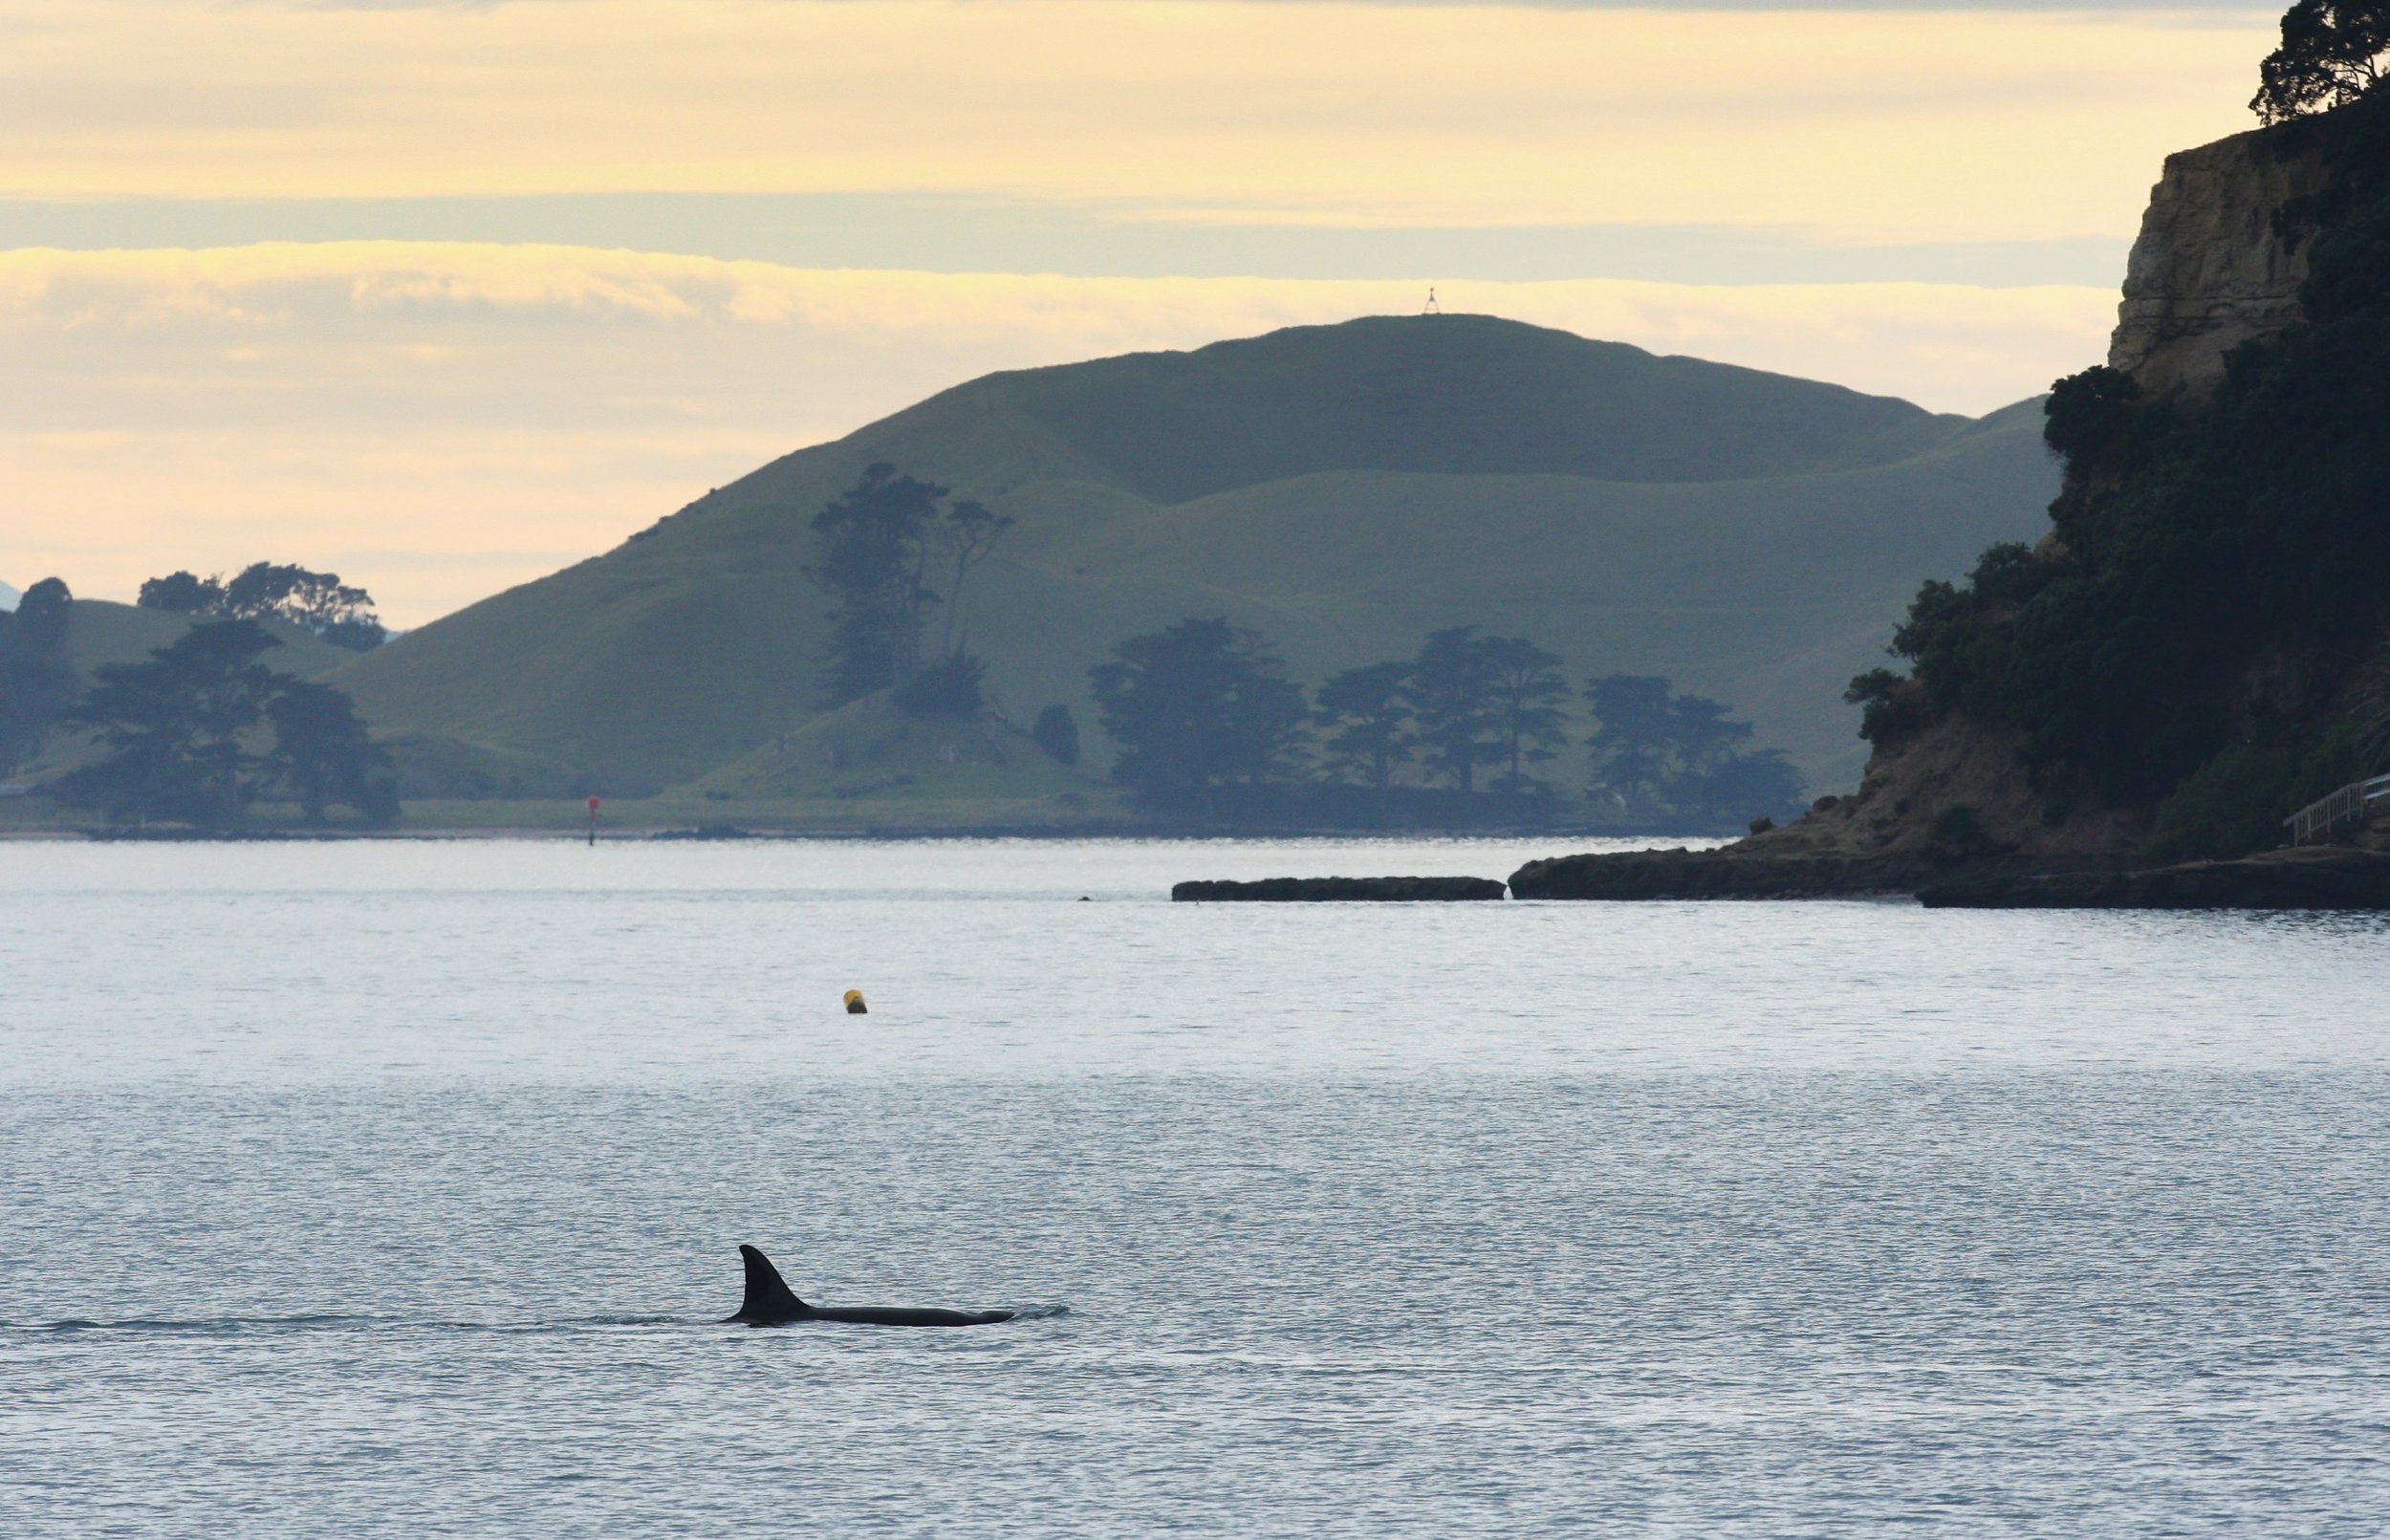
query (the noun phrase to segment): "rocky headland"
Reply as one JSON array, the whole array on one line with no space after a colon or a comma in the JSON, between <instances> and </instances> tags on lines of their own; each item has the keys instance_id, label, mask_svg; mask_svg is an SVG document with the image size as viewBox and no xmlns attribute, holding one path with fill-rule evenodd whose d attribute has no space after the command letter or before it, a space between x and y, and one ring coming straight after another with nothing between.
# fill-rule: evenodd
<instances>
[{"instance_id":1,"label":"rocky headland","mask_svg":"<svg viewBox=\"0 0 2390 1540\"><path fill-rule=\"evenodd\" d=\"M1914 671L1857 680L1853 699L1869 702L1873 751L1855 793L1821 798L1804 818L1714 850L1575 856L1529 863L1510 882L1518 899L1757 898L1905 892L1946 906L2390 907L2390 826L2338 830L2339 848L2275 850L2286 813L2390 759L2390 605L2382 577L2380 420L2360 399L2384 367L2379 237L2390 231L2390 100L2247 133L2168 157L2132 250L2107 364L2057 384L2048 438L2069 469L2051 532L2034 548L1994 548L1965 585L1928 583L1895 643Z\"/></svg>"}]
</instances>

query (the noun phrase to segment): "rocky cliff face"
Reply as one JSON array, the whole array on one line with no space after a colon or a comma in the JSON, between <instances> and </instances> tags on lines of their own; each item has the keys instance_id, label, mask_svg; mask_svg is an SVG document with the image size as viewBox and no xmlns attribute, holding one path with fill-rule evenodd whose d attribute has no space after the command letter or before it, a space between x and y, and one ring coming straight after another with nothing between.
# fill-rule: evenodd
<instances>
[{"instance_id":1,"label":"rocky cliff face","mask_svg":"<svg viewBox=\"0 0 2390 1540\"><path fill-rule=\"evenodd\" d=\"M1948 718L1897 742L1877 748L1856 794L1827 801L1795 824L1741 842L1753 853L1781 857L1897 858L1933 863L2011 856L2070 859L2107 857L2133 850L2147 835L2140 821L2127 812L2102 806L2090 787L2058 781L2036 782L2019 760L2020 734L1959 718Z\"/></svg>"},{"instance_id":2,"label":"rocky cliff face","mask_svg":"<svg viewBox=\"0 0 2390 1540\"><path fill-rule=\"evenodd\" d=\"M2312 138L2292 147L2281 130L2256 130L2168 157L2130 255L2109 363L2133 375L2146 390L2205 389L2222 376L2224 354L2243 341L2279 329L2299 316L2298 291L2307 274L2305 230L2297 210L2326 188L2328 162Z\"/></svg>"}]
</instances>

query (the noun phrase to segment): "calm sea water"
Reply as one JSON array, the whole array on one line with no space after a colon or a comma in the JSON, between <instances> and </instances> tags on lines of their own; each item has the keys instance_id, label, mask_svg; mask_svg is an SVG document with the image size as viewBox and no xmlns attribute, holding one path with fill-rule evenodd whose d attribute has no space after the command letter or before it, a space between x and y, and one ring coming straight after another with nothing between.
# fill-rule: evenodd
<instances>
[{"instance_id":1,"label":"calm sea water","mask_svg":"<svg viewBox=\"0 0 2390 1540\"><path fill-rule=\"evenodd\" d=\"M1897 903L1173 907L1173 878L1348 872L1506 873L1535 850L1493 844L524 844L0 849L0 1533L242 1534L1596 1534L2379 1535L2390 1505L2390 922L2348 917L1933 913ZM967 1332L732 1328L739 1241L760 1244L809 1299L1022 1308L1023 1320Z\"/></svg>"}]
</instances>

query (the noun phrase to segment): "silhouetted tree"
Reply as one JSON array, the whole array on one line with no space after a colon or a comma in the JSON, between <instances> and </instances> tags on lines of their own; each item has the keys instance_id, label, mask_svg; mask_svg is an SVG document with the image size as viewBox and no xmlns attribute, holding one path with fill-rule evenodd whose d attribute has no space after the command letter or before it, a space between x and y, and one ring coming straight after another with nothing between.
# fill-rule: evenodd
<instances>
[{"instance_id":1,"label":"silhouetted tree","mask_svg":"<svg viewBox=\"0 0 2390 1540\"><path fill-rule=\"evenodd\" d=\"M1584 693L1597 726L1586 741L1596 759L1590 792L1595 798L1608 796L1632 815L1645 816L1665 807L1665 790L1673 772L1673 721L1669 682L1662 678L1615 674L1589 681Z\"/></svg>"},{"instance_id":2,"label":"silhouetted tree","mask_svg":"<svg viewBox=\"0 0 2390 1540\"><path fill-rule=\"evenodd\" d=\"M1684 773L1670 789L1674 812L1694 827L1729 831L1757 817L1783 818L1799 813L1804 790L1803 779L1780 750L1764 749L1722 755L1704 769Z\"/></svg>"},{"instance_id":3,"label":"silhouetted tree","mask_svg":"<svg viewBox=\"0 0 2390 1540\"><path fill-rule=\"evenodd\" d=\"M1284 676L1282 663L1251 633L1233 630L1225 619L1187 618L1160 633L1129 639L1114 650L1114 660L1090 670L1101 725L1121 749L1113 769L1113 778L1159 801L1185 801L1217 786L1266 781L1290 770L1307 714L1301 689Z\"/></svg>"},{"instance_id":4,"label":"silhouetted tree","mask_svg":"<svg viewBox=\"0 0 2390 1540\"><path fill-rule=\"evenodd\" d=\"M1512 793L1545 790L1545 784L1525 774L1526 766L1550 761L1567 741L1562 705L1570 692L1560 674L1561 658L1518 638L1488 638L1481 644L1489 677L1489 724L1498 757L1493 762L1507 766L1498 787Z\"/></svg>"},{"instance_id":5,"label":"silhouetted tree","mask_svg":"<svg viewBox=\"0 0 2390 1540\"><path fill-rule=\"evenodd\" d=\"M1405 691L1412 665L1401 662L1388 662L1347 670L1327 681L1318 690L1315 716L1327 734L1322 743L1332 769L1357 776L1382 792L1390 786L1394 770L1410 758L1410 709Z\"/></svg>"},{"instance_id":6,"label":"silhouetted tree","mask_svg":"<svg viewBox=\"0 0 2390 1540\"><path fill-rule=\"evenodd\" d=\"M968 717L978 712L986 704L983 686L985 664L977 658L959 651L923 668L896 686L891 703L907 715Z\"/></svg>"},{"instance_id":7,"label":"silhouetted tree","mask_svg":"<svg viewBox=\"0 0 2390 1540\"><path fill-rule=\"evenodd\" d=\"M371 651L388 636L373 610L371 596L364 589L343 585L337 574L318 573L294 565L257 562L227 581L216 575L203 579L185 570L143 582L137 596L137 604L172 613L237 619L279 618L306 630L324 641L357 651Z\"/></svg>"},{"instance_id":8,"label":"silhouetted tree","mask_svg":"<svg viewBox=\"0 0 2390 1540\"><path fill-rule=\"evenodd\" d=\"M1410 668L1405 688L1417 725L1416 737L1427 767L1465 792L1473 791L1475 767L1495 760L1498 751L1493 737L1495 672L1475 626L1461 626L1431 633Z\"/></svg>"},{"instance_id":9,"label":"silhouetted tree","mask_svg":"<svg viewBox=\"0 0 2390 1540\"><path fill-rule=\"evenodd\" d=\"M348 697L334 687L276 675L260 659L281 643L251 619L201 623L141 662L98 667L93 686L64 721L92 727L108 757L69 773L57 784L61 801L98 810L109 818L185 822L209 829L238 823L250 802L280 790L298 801L310 821L320 821L329 805L344 804L384 821L398 813L397 791L385 752L370 740Z\"/></svg>"},{"instance_id":10,"label":"silhouetted tree","mask_svg":"<svg viewBox=\"0 0 2390 1540\"><path fill-rule=\"evenodd\" d=\"M171 613L194 615L214 613L224 597L221 581L215 578L203 579L188 571L178 571L164 576L147 579L141 584L137 596L137 606Z\"/></svg>"},{"instance_id":11,"label":"silhouetted tree","mask_svg":"<svg viewBox=\"0 0 2390 1540\"><path fill-rule=\"evenodd\" d=\"M1713 700L1686 694L1675 696L1669 704L1671 744L1682 774L1697 776L1706 774L1734 755L1737 746L1752 737L1754 730L1751 724L1728 720L1726 705Z\"/></svg>"},{"instance_id":12,"label":"silhouetted tree","mask_svg":"<svg viewBox=\"0 0 2390 1540\"><path fill-rule=\"evenodd\" d=\"M219 828L235 823L256 792L259 762L245 741L261 723L278 682L259 658L281 643L250 620L200 624L141 663L103 665L95 671L95 683L66 720L94 728L110 757L69 773L58 785L60 798L72 805L96 808L111 818L163 819Z\"/></svg>"},{"instance_id":13,"label":"silhouetted tree","mask_svg":"<svg viewBox=\"0 0 2390 1540\"><path fill-rule=\"evenodd\" d=\"M1596 757L1590 794L1612 801L1630 816L1645 820L1673 819L1688 829L1729 829L1755 817L1796 813L1802 789L1799 774L1777 749L1744 751L1737 748L1754 734L1750 724L1730 720L1723 704L1700 696L1673 694L1666 679L1611 674L1589 682L1585 695L1598 725L1586 742Z\"/></svg>"},{"instance_id":14,"label":"silhouetted tree","mask_svg":"<svg viewBox=\"0 0 2390 1540\"><path fill-rule=\"evenodd\" d=\"M35 582L20 596L13 617L22 642L40 647L55 646L62 640L72 614L73 595L63 579L54 576Z\"/></svg>"},{"instance_id":15,"label":"silhouetted tree","mask_svg":"<svg viewBox=\"0 0 2390 1540\"><path fill-rule=\"evenodd\" d=\"M328 641L358 651L372 650L386 635L371 608L371 596L362 589L342 584L337 574L314 572L294 565L258 562L246 569L225 585L221 613L235 619L278 617Z\"/></svg>"},{"instance_id":16,"label":"silhouetted tree","mask_svg":"<svg viewBox=\"0 0 2390 1540\"><path fill-rule=\"evenodd\" d=\"M1843 695L1844 702L1863 707L1858 736L1878 746L1889 746L1924 726L1929 716L1923 688L1907 677L1879 666L1853 678Z\"/></svg>"},{"instance_id":17,"label":"silhouetted tree","mask_svg":"<svg viewBox=\"0 0 2390 1540\"><path fill-rule=\"evenodd\" d=\"M2385 56L2390 54L2390 0L2298 0L2283 15L2280 26L2281 46L2261 64L2261 86L2249 107L2270 125L2356 102L2382 79Z\"/></svg>"},{"instance_id":18,"label":"silhouetted tree","mask_svg":"<svg viewBox=\"0 0 2390 1540\"><path fill-rule=\"evenodd\" d=\"M34 584L22 595L15 612L0 611L0 773L9 772L32 756L74 700L76 681L61 656L73 597L65 582L52 576Z\"/></svg>"},{"instance_id":19,"label":"silhouetted tree","mask_svg":"<svg viewBox=\"0 0 2390 1540\"><path fill-rule=\"evenodd\" d=\"M945 488L896 473L895 466L880 462L868 467L856 485L827 506L811 522L817 538L816 556L807 575L839 601L833 618L827 704L835 706L900 683L918 668L923 614L936 596L924 584L931 550L927 534Z\"/></svg>"},{"instance_id":20,"label":"silhouetted tree","mask_svg":"<svg viewBox=\"0 0 2390 1540\"><path fill-rule=\"evenodd\" d=\"M1077 766L1081 755L1080 734L1075 717L1066 705L1054 704L1041 710L1032 729L1032 739L1054 760L1065 766Z\"/></svg>"},{"instance_id":21,"label":"silhouetted tree","mask_svg":"<svg viewBox=\"0 0 2390 1540\"><path fill-rule=\"evenodd\" d=\"M953 503L936 529L942 546L953 573L945 604L945 623L941 651L949 657L956 653L956 632L964 585L969 572L990 553L998 541L1015 523L1012 517L997 515L976 500L964 500Z\"/></svg>"},{"instance_id":22,"label":"silhouetted tree","mask_svg":"<svg viewBox=\"0 0 2390 1540\"><path fill-rule=\"evenodd\" d=\"M908 680L922 668L922 641L928 610L943 601L928 582L933 570L950 563L953 575L941 659L953 654L955 597L969 571L984 559L1013 521L967 499L942 513L939 505L949 489L897 473L892 464L877 463L810 522L815 537L815 559L805 569L810 579L837 599L828 655L827 704L835 706Z\"/></svg>"},{"instance_id":23,"label":"silhouetted tree","mask_svg":"<svg viewBox=\"0 0 2390 1540\"><path fill-rule=\"evenodd\" d=\"M280 679L266 707L275 739L263 763L269 778L299 804L308 822L321 824L331 804L347 805L375 822L389 822L400 813L397 787L386 749L372 741L349 696L335 687L311 682Z\"/></svg>"}]
</instances>

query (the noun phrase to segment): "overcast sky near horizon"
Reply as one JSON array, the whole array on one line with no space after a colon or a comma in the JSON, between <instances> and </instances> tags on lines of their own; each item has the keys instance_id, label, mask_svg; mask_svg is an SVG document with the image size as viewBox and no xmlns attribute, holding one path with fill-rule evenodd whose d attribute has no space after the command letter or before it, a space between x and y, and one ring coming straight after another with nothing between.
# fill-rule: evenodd
<instances>
[{"instance_id":1,"label":"overcast sky near horizon","mask_svg":"<svg viewBox=\"0 0 2390 1540\"><path fill-rule=\"evenodd\" d=\"M83 596L128 599L143 575L273 558L337 570L407 627L606 548L711 487L977 374L1419 307L1432 282L1444 305L1828 380L1976 414L2103 357L2125 252L2164 154L2241 130L2277 11L2220 6L1719 8L1195 0L0 0L0 577L19 587L56 573Z\"/></svg>"}]
</instances>

